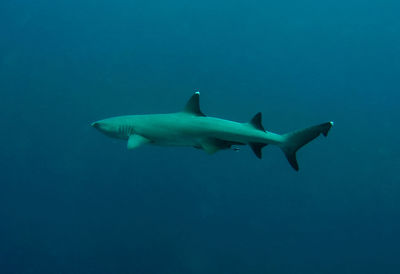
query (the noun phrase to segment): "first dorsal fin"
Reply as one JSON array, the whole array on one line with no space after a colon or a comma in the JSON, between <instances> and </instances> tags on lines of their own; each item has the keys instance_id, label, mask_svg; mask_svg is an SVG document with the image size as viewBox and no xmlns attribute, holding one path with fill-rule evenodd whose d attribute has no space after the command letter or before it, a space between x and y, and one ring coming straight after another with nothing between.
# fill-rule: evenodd
<instances>
[{"instance_id":1,"label":"first dorsal fin","mask_svg":"<svg viewBox=\"0 0 400 274\"><path fill-rule=\"evenodd\" d=\"M200 91L199 93L198 91L194 93L187 103L184 109L184 112L198 116L206 116L205 113L204 115L200 109L199 101Z\"/></svg>"},{"instance_id":2,"label":"first dorsal fin","mask_svg":"<svg viewBox=\"0 0 400 274\"><path fill-rule=\"evenodd\" d=\"M262 124L261 119L262 121L262 116L261 112L258 112L252 119L249 123L251 125L255 128L260 130L265 131L265 130Z\"/></svg>"}]
</instances>

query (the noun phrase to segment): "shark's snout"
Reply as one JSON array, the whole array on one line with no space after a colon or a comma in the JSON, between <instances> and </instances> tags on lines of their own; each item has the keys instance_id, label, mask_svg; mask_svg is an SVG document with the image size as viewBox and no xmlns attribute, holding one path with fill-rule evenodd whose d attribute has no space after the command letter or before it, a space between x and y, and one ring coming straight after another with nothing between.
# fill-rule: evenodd
<instances>
[{"instance_id":1,"label":"shark's snout","mask_svg":"<svg viewBox=\"0 0 400 274\"><path fill-rule=\"evenodd\" d=\"M106 120L102 120L91 123L91 126L99 131L104 134L114 138L120 138L120 127L114 120L116 119L104 119Z\"/></svg>"},{"instance_id":2,"label":"shark's snout","mask_svg":"<svg viewBox=\"0 0 400 274\"><path fill-rule=\"evenodd\" d=\"M100 121L96 121L96 122L91 123L91 127L92 127L102 132L104 131L108 131L107 124Z\"/></svg>"}]
</instances>

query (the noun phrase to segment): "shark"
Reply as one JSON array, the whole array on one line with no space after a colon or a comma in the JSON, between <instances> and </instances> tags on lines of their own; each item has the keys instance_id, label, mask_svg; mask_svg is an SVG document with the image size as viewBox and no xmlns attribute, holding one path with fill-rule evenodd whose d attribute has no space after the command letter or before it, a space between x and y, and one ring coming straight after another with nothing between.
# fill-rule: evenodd
<instances>
[{"instance_id":1,"label":"shark","mask_svg":"<svg viewBox=\"0 0 400 274\"><path fill-rule=\"evenodd\" d=\"M127 149L131 150L146 145L171 146L188 146L202 150L211 155L218 151L227 149L238 150L240 145L249 145L256 156L262 159L262 148L268 145L278 146L283 152L292 168L298 172L299 168L296 153L299 149L320 135L327 136L334 123L331 121L283 134L278 134L265 130L262 124L262 115L259 111L249 122L243 123L207 116L200 110L200 92L195 92L190 98L183 109L179 112L163 114L148 114L117 116L93 122L91 126L110 137L127 141Z\"/></svg>"}]
</instances>

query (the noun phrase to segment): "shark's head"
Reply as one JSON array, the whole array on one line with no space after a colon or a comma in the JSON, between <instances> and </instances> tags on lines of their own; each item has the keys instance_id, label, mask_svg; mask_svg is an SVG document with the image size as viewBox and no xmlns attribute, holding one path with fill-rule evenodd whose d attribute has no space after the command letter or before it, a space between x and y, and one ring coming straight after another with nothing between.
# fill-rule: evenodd
<instances>
[{"instance_id":1,"label":"shark's head","mask_svg":"<svg viewBox=\"0 0 400 274\"><path fill-rule=\"evenodd\" d=\"M125 132L121 132L122 128L120 123L114 118L110 118L108 119L100 120L92 123L91 126L97 129L98 130L102 133L110 137L117 138L124 138L123 134L121 134Z\"/></svg>"}]
</instances>

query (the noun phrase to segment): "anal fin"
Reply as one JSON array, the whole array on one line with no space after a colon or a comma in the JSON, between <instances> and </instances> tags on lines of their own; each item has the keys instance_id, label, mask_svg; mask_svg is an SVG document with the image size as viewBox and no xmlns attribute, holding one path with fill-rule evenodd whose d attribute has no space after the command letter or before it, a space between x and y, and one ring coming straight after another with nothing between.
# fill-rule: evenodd
<instances>
[{"instance_id":1,"label":"anal fin","mask_svg":"<svg viewBox=\"0 0 400 274\"><path fill-rule=\"evenodd\" d=\"M258 158L261 159L262 157L262 148L266 146L268 144L262 143L249 143L250 146L253 151Z\"/></svg>"}]
</instances>

